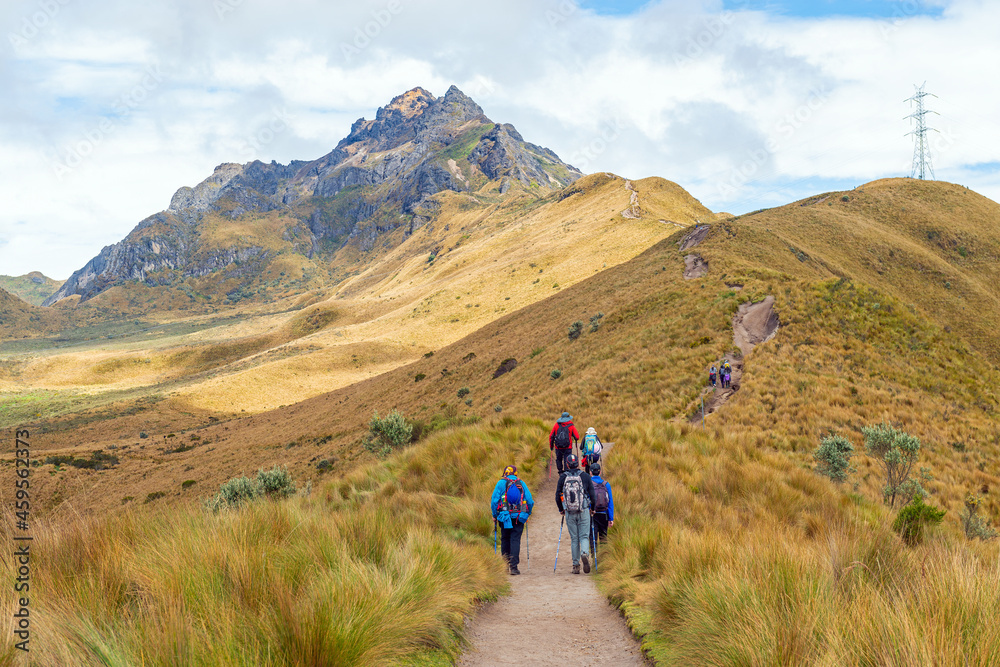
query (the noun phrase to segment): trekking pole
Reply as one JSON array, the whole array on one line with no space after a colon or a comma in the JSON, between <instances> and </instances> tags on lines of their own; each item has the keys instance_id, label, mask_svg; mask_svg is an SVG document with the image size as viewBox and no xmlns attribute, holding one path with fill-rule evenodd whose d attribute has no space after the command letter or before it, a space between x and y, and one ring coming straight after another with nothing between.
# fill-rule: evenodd
<instances>
[{"instance_id":1,"label":"trekking pole","mask_svg":"<svg viewBox=\"0 0 1000 667\"><path fill-rule=\"evenodd\" d=\"M593 554L594 566L594 570L596 573L597 565L597 546L596 537L597 533L592 516L591 527L591 547Z\"/></svg>"},{"instance_id":2,"label":"trekking pole","mask_svg":"<svg viewBox=\"0 0 1000 667\"><path fill-rule=\"evenodd\" d=\"M559 537L557 544L557 549L553 571L556 572L557 565L560 545L561 545L561 538L565 516L564 514L561 519Z\"/></svg>"},{"instance_id":3,"label":"trekking pole","mask_svg":"<svg viewBox=\"0 0 1000 667\"><path fill-rule=\"evenodd\" d=\"M528 528L528 524L525 524L526 551L527 556L526 560L530 561L530 540Z\"/></svg>"},{"instance_id":4,"label":"trekking pole","mask_svg":"<svg viewBox=\"0 0 1000 667\"><path fill-rule=\"evenodd\" d=\"M496 555L497 549L497 521L495 518L494 523L494 551Z\"/></svg>"}]
</instances>

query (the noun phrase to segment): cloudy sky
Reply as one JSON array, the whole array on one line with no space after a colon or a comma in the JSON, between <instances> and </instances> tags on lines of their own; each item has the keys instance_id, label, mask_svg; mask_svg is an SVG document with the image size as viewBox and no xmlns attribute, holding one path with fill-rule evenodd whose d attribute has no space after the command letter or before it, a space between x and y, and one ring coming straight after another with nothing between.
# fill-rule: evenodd
<instances>
[{"instance_id":1,"label":"cloudy sky","mask_svg":"<svg viewBox=\"0 0 1000 667\"><path fill-rule=\"evenodd\" d=\"M358 117L370 117L395 95L419 85L440 96L454 83L475 99L493 120L513 123L527 140L547 146L586 172L609 171L634 179L657 174L680 184L712 209L739 213L780 204L817 192L847 188L881 177L909 175L913 150L907 98L926 80L927 100L935 177L965 185L1000 201L1000 90L993 81L1000 68L1000 3L987 0L654 0L650 2L601 0L284 0L5 0L0 7L0 87L0 274L19 275L34 269L64 279L107 245L122 239L142 218L165 208L177 187L198 184L221 162L312 160L331 150Z\"/></svg>"}]
</instances>

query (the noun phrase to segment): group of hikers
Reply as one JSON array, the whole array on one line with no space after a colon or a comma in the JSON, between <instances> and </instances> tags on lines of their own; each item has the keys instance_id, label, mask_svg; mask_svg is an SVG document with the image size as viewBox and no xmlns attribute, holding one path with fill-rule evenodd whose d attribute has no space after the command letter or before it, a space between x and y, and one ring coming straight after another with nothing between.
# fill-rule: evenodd
<instances>
[{"instance_id":1,"label":"group of hikers","mask_svg":"<svg viewBox=\"0 0 1000 667\"><path fill-rule=\"evenodd\" d=\"M731 385L731 379L732 369L728 359L723 359L718 370L713 363L709 371L709 381L713 388L717 387L717 381L721 384L722 388L729 388Z\"/></svg>"},{"instance_id":2,"label":"group of hikers","mask_svg":"<svg viewBox=\"0 0 1000 667\"><path fill-rule=\"evenodd\" d=\"M572 574L586 573L592 571L589 556L592 548L596 557L595 539L603 543L607 538L608 528L614 524L614 510L613 497L610 484L602 478L601 452L604 447L593 428L588 428L582 440L568 412L563 412L549 434L549 446L559 475L555 495L556 506L562 517L559 540L561 544L563 524L567 526L571 541ZM516 465L507 465L495 487L491 499L491 509L495 527L494 536L496 549L497 527L500 532L500 552L507 563L510 575L519 575L521 537L534 506L534 501L525 483L517 475ZM558 546L554 571L558 562Z\"/></svg>"}]
</instances>

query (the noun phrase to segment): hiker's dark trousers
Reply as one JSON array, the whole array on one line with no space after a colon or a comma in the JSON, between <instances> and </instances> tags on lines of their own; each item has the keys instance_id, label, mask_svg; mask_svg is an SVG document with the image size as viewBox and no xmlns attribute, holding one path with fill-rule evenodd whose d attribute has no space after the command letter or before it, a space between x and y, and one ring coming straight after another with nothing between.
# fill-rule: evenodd
<instances>
[{"instance_id":1,"label":"hiker's dark trousers","mask_svg":"<svg viewBox=\"0 0 1000 667\"><path fill-rule=\"evenodd\" d=\"M607 538L608 528L608 516L606 512L595 512L593 519L595 529L599 542L605 542Z\"/></svg>"},{"instance_id":2,"label":"hiker's dark trousers","mask_svg":"<svg viewBox=\"0 0 1000 667\"><path fill-rule=\"evenodd\" d=\"M519 564L519 557L521 537L525 526L517 520L512 520L512 528L509 529L501 527L501 554L508 560L510 567L517 567Z\"/></svg>"},{"instance_id":3,"label":"hiker's dark trousers","mask_svg":"<svg viewBox=\"0 0 1000 667\"><path fill-rule=\"evenodd\" d=\"M562 473L566 469L565 464L565 458L573 452L572 448L561 449L557 448L554 450L555 454L557 472Z\"/></svg>"}]
</instances>

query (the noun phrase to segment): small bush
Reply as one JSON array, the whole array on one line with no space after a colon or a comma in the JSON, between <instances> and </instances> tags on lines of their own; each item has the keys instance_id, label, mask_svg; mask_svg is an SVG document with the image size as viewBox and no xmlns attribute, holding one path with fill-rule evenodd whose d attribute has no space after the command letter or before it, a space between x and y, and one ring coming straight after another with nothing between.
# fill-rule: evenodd
<instances>
[{"instance_id":1,"label":"small bush","mask_svg":"<svg viewBox=\"0 0 1000 667\"><path fill-rule=\"evenodd\" d=\"M140 439L144 439L148 437L148 435L145 431L141 431L139 435Z\"/></svg>"},{"instance_id":2,"label":"small bush","mask_svg":"<svg viewBox=\"0 0 1000 667\"><path fill-rule=\"evenodd\" d=\"M599 312L598 314L591 316L589 320L591 333L597 332L600 326L600 321L604 316L603 312Z\"/></svg>"},{"instance_id":3,"label":"small bush","mask_svg":"<svg viewBox=\"0 0 1000 667\"><path fill-rule=\"evenodd\" d=\"M430 351L422 355L426 358L429 358L433 356L434 356L434 351Z\"/></svg>"},{"instance_id":4,"label":"small bush","mask_svg":"<svg viewBox=\"0 0 1000 667\"><path fill-rule=\"evenodd\" d=\"M186 489L196 484L196 480L185 480L182 484L181 483L182 489Z\"/></svg>"},{"instance_id":5,"label":"small bush","mask_svg":"<svg viewBox=\"0 0 1000 667\"><path fill-rule=\"evenodd\" d=\"M290 475L285 467L274 466L271 470L259 470L255 481L259 494L268 497L275 497L282 498L290 496L294 494L296 490L296 486Z\"/></svg>"},{"instance_id":6,"label":"small bush","mask_svg":"<svg viewBox=\"0 0 1000 667\"><path fill-rule=\"evenodd\" d=\"M544 351L545 347L540 347L532 350L530 354L529 353L529 358L533 358L539 354Z\"/></svg>"},{"instance_id":7,"label":"small bush","mask_svg":"<svg viewBox=\"0 0 1000 667\"><path fill-rule=\"evenodd\" d=\"M550 373L550 377L555 380L556 379L560 378L562 374L562 371L558 369L553 369Z\"/></svg>"},{"instance_id":8,"label":"small bush","mask_svg":"<svg viewBox=\"0 0 1000 667\"><path fill-rule=\"evenodd\" d=\"M938 509L924 503L922 494L916 493L910 503L901 509L893 524L893 528L909 546L915 546L923 543L926 527L940 524L947 510Z\"/></svg>"},{"instance_id":9,"label":"small bush","mask_svg":"<svg viewBox=\"0 0 1000 667\"><path fill-rule=\"evenodd\" d=\"M144 502L149 503L166 496L166 493L161 491L155 491L157 492L152 492L148 494Z\"/></svg>"},{"instance_id":10,"label":"small bush","mask_svg":"<svg viewBox=\"0 0 1000 667\"><path fill-rule=\"evenodd\" d=\"M924 495L918 481L910 479L911 470L918 457L921 446L919 439L884 423L862 428L867 453L878 461L884 472L886 481L883 491L883 500L892 508L898 495L908 495L913 491L917 491Z\"/></svg>"},{"instance_id":11,"label":"small bush","mask_svg":"<svg viewBox=\"0 0 1000 667\"><path fill-rule=\"evenodd\" d=\"M848 202L850 199L848 195L844 195L843 197L842 195L841 201L846 202Z\"/></svg>"},{"instance_id":12,"label":"small bush","mask_svg":"<svg viewBox=\"0 0 1000 667\"><path fill-rule=\"evenodd\" d=\"M575 340L580 337L583 328L583 324L581 321L577 321L572 323L568 329L568 336L570 340Z\"/></svg>"},{"instance_id":13,"label":"small bush","mask_svg":"<svg viewBox=\"0 0 1000 667\"><path fill-rule=\"evenodd\" d=\"M457 391L457 395L460 399L465 397L466 396L470 393L470 389L467 387L462 387Z\"/></svg>"},{"instance_id":14,"label":"small bush","mask_svg":"<svg viewBox=\"0 0 1000 667\"><path fill-rule=\"evenodd\" d=\"M965 511L960 514L961 522L967 538L971 540L977 538L984 541L992 539L997 536L997 531L990 526L988 521L978 515L978 512L982 501L982 497L976 494L968 494L965 500Z\"/></svg>"},{"instance_id":15,"label":"small bush","mask_svg":"<svg viewBox=\"0 0 1000 667\"><path fill-rule=\"evenodd\" d=\"M828 477L833 481L837 483L845 481L849 473L853 471L849 462L854 450L853 446L847 439L840 436L828 436L821 439L820 445L814 453L814 458L817 462L817 472Z\"/></svg>"},{"instance_id":16,"label":"small bush","mask_svg":"<svg viewBox=\"0 0 1000 667\"><path fill-rule=\"evenodd\" d=\"M415 375L415 382L419 382L424 379L425 379L426 375L427 374L421 373L419 373Z\"/></svg>"},{"instance_id":17,"label":"small bush","mask_svg":"<svg viewBox=\"0 0 1000 667\"><path fill-rule=\"evenodd\" d=\"M502 412L502 406L498 404L494 406L494 411L498 413Z\"/></svg>"},{"instance_id":18,"label":"small bush","mask_svg":"<svg viewBox=\"0 0 1000 667\"><path fill-rule=\"evenodd\" d=\"M369 422L369 432L364 439L364 445L366 449L381 458L387 456L392 450L402 446L411 440L413 428L397 410L393 410L382 419L376 411Z\"/></svg>"},{"instance_id":19,"label":"small bush","mask_svg":"<svg viewBox=\"0 0 1000 667\"><path fill-rule=\"evenodd\" d=\"M471 407L473 403L473 401L470 397L470 399L466 399L465 402L466 405Z\"/></svg>"}]
</instances>

